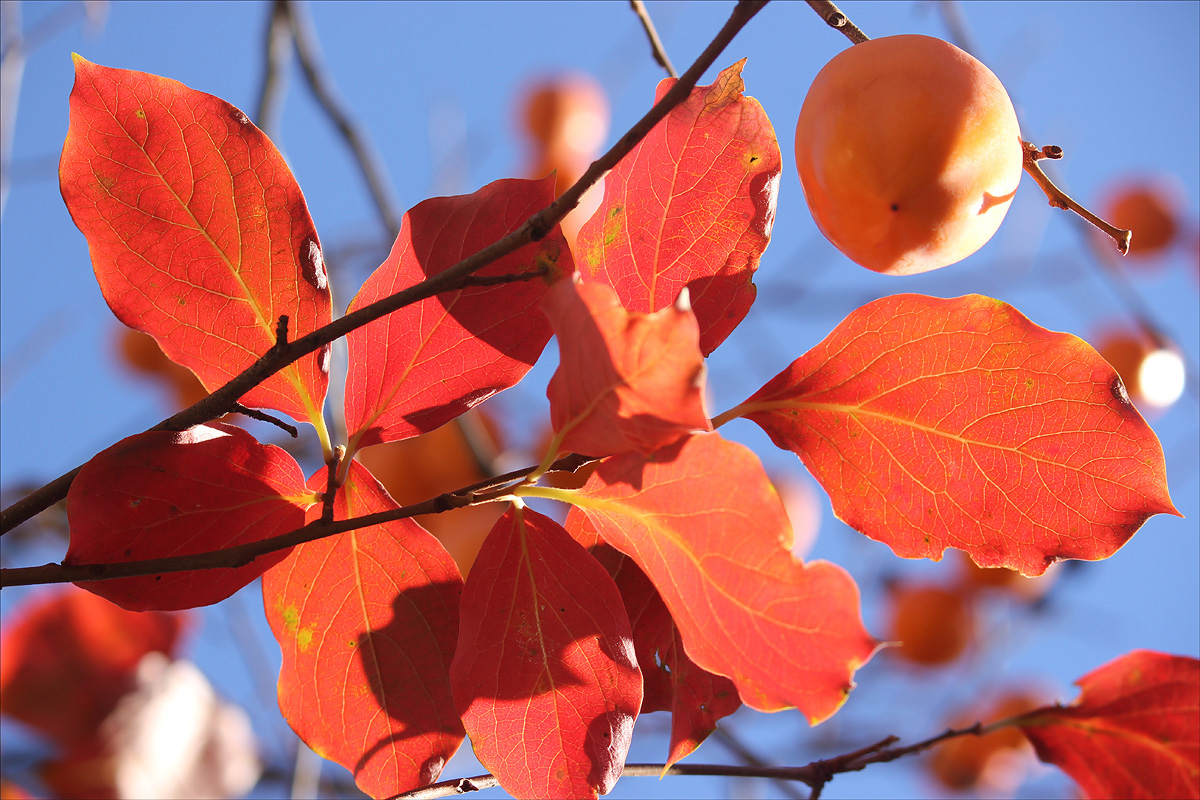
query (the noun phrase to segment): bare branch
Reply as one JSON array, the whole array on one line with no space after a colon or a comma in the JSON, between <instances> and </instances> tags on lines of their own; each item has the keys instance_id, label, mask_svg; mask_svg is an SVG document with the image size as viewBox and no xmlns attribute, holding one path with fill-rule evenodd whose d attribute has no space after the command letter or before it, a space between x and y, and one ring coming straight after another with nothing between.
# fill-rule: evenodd
<instances>
[{"instance_id":1,"label":"bare branch","mask_svg":"<svg viewBox=\"0 0 1200 800\"><path fill-rule=\"evenodd\" d=\"M869 41L869 37L858 28L834 3L827 0L807 0L808 5L830 26L840 31L854 44L858 44Z\"/></svg>"},{"instance_id":2,"label":"bare branch","mask_svg":"<svg viewBox=\"0 0 1200 800\"><path fill-rule=\"evenodd\" d=\"M289 7L292 36L303 73L313 94L346 142L359 165L382 221L389 234L388 241L393 240L399 233L401 216L395 208L389 179L367 134L350 115L329 78L322 62L316 34L303 6L291 0L280 0Z\"/></svg>"},{"instance_id":3,"label":"bare branch","mask_svg":"<svg viewBox=\"0 0 1200 800\"><path fill-rule=\"evenodd\" d=\"M124 562L69 565L51 563L38 567L0 568L0 589L13 586L101 580L203 569L234 568L246 565L263 555L345 532L388 522L494 501L512 485L524 479L537 468L532 466L490 478L422 502L383 512L337 521L332 520L332 502L325 502L322 518L295 530L265 539L219 550L194 554ZM571 471L595 459L571 453L556 461L552 469ZM326 493L328 501L337 484L331 476ZM330 476L337 474L337 462L330 465Z\"/></svg>"},{"instance_id":4,"label":"bare branch","mask_svg":"<svg viewBox=\"0 0 1200 800\"><path fill-rule=\"evenodd\" d=\"M630 0L631 7L638 17L647 35L655 61L666 70L669 76L673 78L678 78L678 73L671 62L659 37L647 10L642 0Z\"/></svg>"},{"instance_id":5,"label":"bare branch","mask_svg":"<svg viewBox=\"0 0 1200 800\"><path fill-rule=\"evenodd\" d=\"M873 763L884 763L921 752L949 739L967 735L981 735L995 729L996 724L985 729L981 722L967 728L948 730L938 735L909 746L896 748L890 746L898 739L890 736L864 748L834 758L815 761L802 767L770 767L712 764L696 764L678 763L666 769L664 764L625 764L621 777L657 777L671 775L715 776L768 778L805 783L813 789L812 797L819 797L821 790L835 775L860 770ZM445 781L395 796L391 800L429 800L468 793L498 786L500 782L492 775L488 774Z\"/></svg>"},{"instance_id":6,"label":"bare branch","mask_svg":"<svg viewBox=\"0 0 1200 800\"><path fill-rule=\"evenodd\" d=\"M659 121L688 96L700 77L735 36L765 5L768 0L739 0L727 22L705 50L674 86L598 160L593 163L579 180L549 206L531 216L520 228L440 273L404 290L362 308L285 345L277 344L239 375L201 401L158 424L151 430L181 430L216 418L229 411L244 394L286 366L344 336L351 331L404 307L434 295L461 287L464 279L496 260L548 234L579 203L581 196L639 143ZM0 512L0 536L64 497L79 467Z\"/></svg>"},{"instance_id":7,"label":"bare branch","mask_svg":"<svg viewBox=\"0 0 1200 800\"><path fill-rule=\"evenodd\" d=\"M1119 252L1123 255L1128 253L1131 236L1131 231L1115 227L1093 213L1069 196L1056 185L1042 169L1037 162L1043 159L1062 159L1063 151L1058 146L1047 146L1040 149L1028 142L1022 142L1024 170L1031 176L1046 195L1051 206L1074 212L1113 239Z\"/></svg>"},{"instance_id":8,"label":"bare branch","mask_svg":"<svg viewBox=\"0 0 1200 800\"><path fill-rule=\"evenodd\" d=\"M279 120L286 85L287 69L293 54L291 6L283 0L276 0L271 4L264 49L264 73L254 121L263 132L278 144Z\"/></svg>"}]
</instances>

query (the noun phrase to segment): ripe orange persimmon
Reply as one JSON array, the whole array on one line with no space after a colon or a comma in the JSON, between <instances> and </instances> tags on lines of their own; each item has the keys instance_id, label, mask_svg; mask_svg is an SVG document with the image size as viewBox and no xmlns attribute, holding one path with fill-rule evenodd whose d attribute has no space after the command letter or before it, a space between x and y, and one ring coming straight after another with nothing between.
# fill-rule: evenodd
<instances>
[{"instance_id":1,"label":"ripe orange persimmon","mask_svg":"<svg viewBox=\"0 0 1200 800\"><path fill-rule=\"evenodd\" d=\"M959 592L935 585L897 584L891 591L891 616L888 638L900 644L890 652L911 663L927 666L944 665L958 658L966 649L972 638L974 630L974 614L968 598Z\"/></svg>"},{"instance_id":2,"label":"ripe orange persimmon","mask_svg":"<svg viewBox=\"0 0 1200 800\"><path fill-rule=\"evenodd\" d=\"M972 254L991 238L1003 219L1020 180L1023 155L1019 127L1011 101L997 78L979 61L946 41L919 35L897 35L856 44L832 59L818 74L808 92L798 119L795 144L798 172L807 202L818 228L845 255L870 270L897 275L919 273L952 264Z\"/></svg>"}]
</instances>

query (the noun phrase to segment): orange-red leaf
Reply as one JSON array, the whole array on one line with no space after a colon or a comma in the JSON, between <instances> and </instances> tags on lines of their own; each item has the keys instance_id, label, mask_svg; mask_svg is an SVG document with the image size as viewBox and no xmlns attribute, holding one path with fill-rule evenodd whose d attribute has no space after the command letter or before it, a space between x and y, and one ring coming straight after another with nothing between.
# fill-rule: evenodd
<instances>
[{"instance_id":1,"label":"orange-red leaf","mask_svg":"<svg viewBox=\"0 0 1200 800\"><path fill-rule=\"evenodd\" d=\"M331 321L330 295L318 237L301 192L279 151L246 115L223 100L154 75L99 66L75 56L76 80L70 99L70 124L60 164L60 187L71 216L88 241L95 274L108 305L123 323L153 335L170 358L194 371L209 392L228 382L274 345L279 315L289 316L289 338L296 339ZM328 383L326 350L293 363L241 398L244 405L277 409L299 420L318 420Z\"/></svg>"},{"instance_id":2,"label":"orange-red leaf","mask_svg":"<svg viewBox=\"0 0 1200 800\"><path fill-rule=\"evenodd\" d=\"M457 635L461 579L452 559L433 537L412 520L399 520L356 530L296 546L289 557L262 576L266 616L284 654L278 689L281 712L298 735L319 754L352 770L359 788L373 797L387 797L433 783L465 735L451 696L448 673ZM335 520L390 510L398 507L366 469L352 461L347 478L335 497ZM309 480L313 489L324 488L328 475L323 468ZM309 516L320 517L320 506L313 506Z\"/></svg>"},{"instance_id":3,"label":"orange-red leaf","mask_svg":"<svg viewBox=\"0 0 1200 800\"><path fill-rule=\"evenodd\" d=\"M1079 679L1080 696L1071 706L1042 708L1021 719L1020 726L1043 761L1059 766L1078 782L1089 798L1200 798L1200 660L1143 650L1124 655Z\"/></svg>"},{"instance_id":4,"label":"orange-red leaf","mask_svg":"<svg viewBox=\"0 0 1200 800\"><path fill-rule=\"evenodd\" d=\"M681 634L686 654L702 669L732 679L744 703L760 710L772 711L795 706L814 724L836 713L853 686L852 673L871 657L876 645L861 624L857 586L842 568L819 560L805 565L791 553L792 532L781 502L754 453L715 434L697 434L648 456L632 453L607 458L571 501L581 508L605 541L631 557L656 586Z\"/></svg>"},{"instance_id":5,"label":"orange-red leaf","mask_svg":"<svg viewBox=\"0 0 1200 800\"><path fill-rule=\"evenodd\" d=\"M368 445L407 438L439 427L496 393L517 383L536 361L551 336L549 324L537 308L549 284L560 275L574 273L572 256L558 226L545 237L496 261L476 274L482 277L512 275L544 270L546 274L523 281L468 287L424 299L348 334L350 365L346 389L346 414L352 452ZM499 179L470 195L428 199L409 210L389 256L366 282L350 306L350 312L438 274L520 227L530 216L553 201L553 177L540 180Z\"/></svg>"},{"instance_id":6,"label":"orange-red leaf","mask_svg":"<svg viewBox=\"0 0 1200 800\"><path fill-rule=\"evenodd\" d=\"M634 450L648 453L697 430L711 430L703 398L705 363L697 345L697 320L685 303L678 303L653 314L626 312L612 288L602 283L580 284L573 280L562 280L551 289L542 305L559 341L560 365L548 385L553 429L564 436L560 449L595 457Z\"/></svg>"},{"instance_id":7,"label":"orange-red leaf","mask_svg":"<svg viewBox=\"0 0 1200 800\"><path fill-rule=\"evenodd\" d=\"M773 129L759 102L743 95L742 61L723 71L713 85L694 88L688 99L674 109L605 177L603 202L579 233L580 270L589 278L613 285L626 309L650 313L670 306L686 285L700 326L700 346L705 355L711 353L745 317L757 293L751 279L771 236L782 161ZM677 81L668 77L658 84L656 103Z\"/></svg>"},{"instance_id":8,"label":"orange-red leaf","mask_svg":"<svg viewBox=\"0 0 1200 800\"><path fill-rule=\"evenodd\" d=\"M513 507L498 521L482 548L464 589L460 635L451 674L454 695L477 756L508 792L518 797L592 797L609 792L621 773L642 698L642 683L636 661L629 622L619 592L607 572L553 520L524 508Z\"/></svg>"},{"instance_id":9,"label":"orange-red leaf","mask_svg":"<svg viewBox=\"0 0 1200 800\"><path fill-rule=\"evenodd\" d=\"M1167 493L1163 453L1155 435L1132 406L1115 371L1081 338L1040 328L1007 304L977 295L948 299L898 294L870 303L849 315L825 340L785 369L742 405L740 412L763 427L777 446L796 452L830 495L835 513L850 526L888 545L901 557L939 559L947 546L964 550L982 567L1006 566L1036 576L1060 558L1101 559L1118 550L1150 515L1176 512Z\"/></svg>"},{"instance_id":10,"label":"orange-red leaf","mask_svg":"<svg viewBox=\"0 0 1200 800\"><path fill-rule=\"evenodd\" d=\"M667 711L672 712L672 729L666 768L691 753L715 730L718 720L736 711L742 705L736 687L729 679L703 670L687 656L677 628L660 596L649 579L631 559L608 545L598 545L592 553L613 577L620 591L633 628L635 649L644 680L642 712ZM583 521L583 515L574 507L568 517L568 527Z\"/></svg>"},{"instance_id":11,"label":"orange-red leaf","mask_svg":"<svg viewBox=\"0 0 1200 800\"><path fill-rule=\"evenodd\" d=\"M306 490L299 466L283 449L259 443L245 430L223 423L209 423L181 432L151 431L128 437L88 461L73 481L67 499L71 543L63 564L116 563L216 551L286 533L304 525L304 510L313 500L313 493ZM208 605L225 599L283 558L287 551L278 551L235 569L203 569L76 584L130 610L170 610Z\"/></svg>"},{"instance_id":12,"label":"orange-red leaf","mask_svg":"<svg viewBox=\"0 0 1200 800\"><path fill-rule=\"evenodd\" d=\"M69 586L39 595L13 613L7 622L0 648L0 711L40 731L62 746L71 747L92 739L120 699L137 686L136 673L141 657L152 651L172 655L187 616L160 612L137 613L123 609L94 594Z\"/></svg>"}]
</instances>

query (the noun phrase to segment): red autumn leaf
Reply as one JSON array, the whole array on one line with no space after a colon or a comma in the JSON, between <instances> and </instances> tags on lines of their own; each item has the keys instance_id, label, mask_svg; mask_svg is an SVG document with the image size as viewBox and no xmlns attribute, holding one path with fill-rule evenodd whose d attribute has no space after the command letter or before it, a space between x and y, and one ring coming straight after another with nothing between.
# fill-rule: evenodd
<instances>
[{"instance_id":1,"label":"red autumn leaf","mask_svg":"<svg viewBox=\"0 0 1200 800\"><path fill-rule=\"evenodd\" d=\"M195 373L210 392L231 380L275 344L278 317L289 316L288 336L294 340L331 320L331 301L319 241L302 194L279 151L241 111L222 100L156 75L97 66L75 55L76 81L70 100L70 124L60 164L60 190L73 219L87 239L97 280L111 309L123 323L154 336L166 354ZM326 350L292 364L241 398L243 405L277 409L299 420L319 420L328 380Z\"/></svg>"},{"instance_id":2,"label":"red autumn leaf","mask_svg":"<svg viewBox=\"0 0 1200 800\"><path fill-rule=\"evenodd\" d=\"M422 300L348 334L350 365L346 388L346 413L351 453L372 444L403 439L435 429L494 394L517 383L537 360L550 337L550 326L537 307L550 282L574 271L571 253L558 226L548 236L492 263L475 275L483 277L546 271L541 277L494 285L470 286ZM500 179L469 195L428 199L409 210L389 256L366 282L350 306L350 312L440 273L521 226L533 214L553 201L553 177L540 180Z\"/></svg>"},{"instance_id":3,"label":"red autumn leaf","mask_svg":"<svg viewBox=\"0 0 1200 800\"><path fill-rule=\"evenodd\" d=\"M771 236L782 161L773 128L758 101L743 95L743 60L723 71L713 85L693 88L689 98L673 110L605 177L603 202L579 233L580 270L588 278L606 282L616 289L622 304L631 311L652 312L671 306L683 287L688 287L700 328L700 348L706 356L713 351L743 319L756 297L752 277ZM656 103L677 82L670 78L659 82Z\"/></svg>"},{"instance_id":4,"label":"red autumn leaf","mask_svg":"<svg viewBox=\"0 0 1200 800\"><path fill-rule=\"evenodd\" d=\"M1019 724L1043 761L1057 765L1078 782L1089 798L1200 798L1200 660L1139 649L1116 659L1076 681L1081 695L1072 705L1043 708L1022 718Z\"/></svg>"},{"instance_id":5,"label":"red autumn leaf","mask_svg":"<svg viewBox=\"0 0 1200 800\"><path fill-rule=\"evenodd\" d=\"M209 423L181 432L151 431L128 437L87 462L71 485L67 500L71 542L63 564L108 564L215 551L284 534L304 525L304 509L314 501L314 494L306 490L298 464L279 447L260 444L245 430L223 423ZM203 569L76 584L130 610L172 610L213 604L228 597L287 555L279 550L234 569Z\"/></svg>"},{"instance_id":6,"label":"red autumn leaf","mask_svg":"<svg viewBox=\"0 0 1200 800\"><path fill-rule=\"evenodd\" d=\"M667 711L672 712L672 731L666 768L693 752L715 729L718 720L733 713L742 705L735 685L727 678L710 673L697 666L687 655L674 621L653 584L631 559L608 545L600 545L592 553L613 577L621 593L634 633L635 650L644 680L642 712ZM580 514L573 519L568 516L568 525L582 521L584 515Z\"/></svg>"},{"instance_id":7,"label":"red autumn leaf","mask_svg":"<svg viewBox=\"0 0 1200 800\"><path fill-rule=\"evenodd\" d=\"M517 797L595 797L608 792L620 776L642 698L642 683L620 594L605 570L554 521L528 509L513 507L497 522L482 548L464 589L460 635L451 673L452 689L477 757L500 781L505 790Z\"/></svg>"},{"instance_id":8,"label":"red autumn leaf","mask_svg":"<svg viewBox=\"0 0 1200 800\"><path fill-rule=\"evenodd\" d=\"M171 656L187 618L183 615L160 612L138 613L122 609L99 596L70 586L35 596L30 603L14 611L7 624L0 648L0 711L31 726L67 748L94 739L101 724L124 695L135 688L137 666L144 654L157 651Z\"/></svg>"},{"instance_id":9,"label":"red autumn leaf","mask_svg":"<svg viewBox=\"0 0 1200 800\"><path fill-rule=\"evenodd\" d=\"M263 575L264 603L269 623L284 655L278 686L280 709L296 733L317 753L352 770L358 787L376 799L409 791L436 781L446 761L459 749L464 733L451 693L448 675L457 636L461 577L447 551L417 523L406 519L355 530L296 546L290 556ZM348 477L335 497L335 520L392 510L398 506L364 467L351 461ZM314 490L325 487L328 473L323 468L308 483ZM319 518L320 506L312 507L309 518Z\"/></svg>"},{"instance_id":10,"label":"red autumn leaf","mask_svg":"<svg viewBox=\"0 0 1200 800\"><path fill-rule=\"evenodd\" d=\"M814 724L831 716L842 705L853 685L852 673L870 658L876 645L862 626L857 586L841 567L818 560L805 565L791 553L792 533L782 504L753 452L714 434L697 434L646 457L632 453L607 458L571 501L581 508L605 541L631 557L655 585L679 629L687 656L703 669L732 679L746 705L768 712L795 706Z\"/></svg>"},{"instance_id":11,"label":"red autumn leaf","mask_svg":"<svg viewBox=\"0 0 1200 800\"><path fill-rule=\"evenodd\" d=\"M591 456L603 456L632 450L651 452L692 432L711 430L703 399L705 364L697 345L697 321L684 301L650 315L625 311L612 288L600 283L582 284L563 279L551 289L542 305L559 341L560 366L548 384L553 429L564 437L559 449Z\"/></svg>"},{"instance_id":12,"label":"red autumn leaf","mask_svg":"<svg viewBox=\"0 0 1200 800\"><path fill-rule=\"evenodd\" d=\"M1164 459L1157 438L1132 406L1115 371L1082 339L1038 327L1009 305L977 294L949 300L916 295L897 295L872 302L850 314L825 340L793 363L739 407L740 413L763 427L777 446L796 452L831 497L835 514L852 527L888 545L901 557L939 559L947 546L963 549L982 567L1005 566L1034 577L1059 558L1101 559L1113 554L1154 513L1176 513L1167 492Z\"/></svg>"}]
</instances>

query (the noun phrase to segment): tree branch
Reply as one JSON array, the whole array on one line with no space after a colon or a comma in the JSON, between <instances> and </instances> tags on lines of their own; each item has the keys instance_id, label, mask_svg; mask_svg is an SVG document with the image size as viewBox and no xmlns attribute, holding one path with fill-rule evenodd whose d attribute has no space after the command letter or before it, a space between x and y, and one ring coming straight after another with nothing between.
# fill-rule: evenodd
<instances>
[{"instance_id":1,"label":"tree branch","mask_svg":"<svg viewBox=\"0 0 1200 800\"><path fill-rule=\"evenodd\" d=\"M520 228L440 273L404 290L355 311L290 343L278 344L239 375L201 401L163 421L150 430L181 430L216 418L228 412L245 393L288 365L354 330L401 308L442 292L459 288L465 278L496 260L546 235L578 204L583 194L626 155L674 108L688 96L700 77L735 36L765 5L768 0L739 0L725 25L704 51L673 87L562 195L550 205L530 217ZM71 471L0 512L0 536L65 497L79 467Z\"/></svg>"},{"instance_id":2,"label":"tree branch","mask_svg":"<svg viewBox=\"0 0 1200 800\"><path fill-rule=\"evenodd\" d=\"M391 241L398 235L402 217L395 208L386 169L382 165L368 136L346 110L323 65L315 32L303 6L291 0L281 0L288 8L293 42L303 73L314 96L334 124L355 157Z\"/></svg>"},{"instance_id":3,"label":"tree branch","mask_svg":"<svg viewBox=\"0 0 1200 800\"><path fill-rule=\"evenodd\" d=\"M388 522L494 501L497 495L533 472L537 466L530 466L439 495L423 502L373 514L336 521L332 519L332 503L326 498L321 518L284 534L219 550L192 554L123 562L76 564L51 563L36 567L0 568L0 589L15 586L103 580L195 570L241 567L264 555L345 532ZM552 469L571 471L595 459L571 453L556 461ZM331 493L334 482L331 477L326 494ZM337 472L335 463L329 467L331 476Z\"/></svg>"},{"instance_id":4,"label":"tree branch","mask_svg":"<svg viewBox=\"0 0 1200 800\"><path fill-rule=\"evenodd\" d=\"M647 35L655 61L666 70L669 76L673 78L678 78L678 74L666 53L664 47L650 18L647 10L642 0L630 0L630 6L638 17Z\"/></svg>"},{"instance_id":5,"label":"tree branch","mask_svg":"<svg viewBox=\"0 0 1200 800\"><path fill-rule=\"evenodd\" d=\"M869 37L858 28L834 3L827 0L807 0L808 5L830 26L840 31L854 44L858 44L869 41Z\"/></svg>"},{"instance_id":6,"label":"tree branch","mask_svg":"<svg viewBox=\"0 0 1200 800\"><path fill-rule=\"evenodd\" d=\"M960 729L951 729L922 741L905 747L890 747L899 739L890 736L856 751L832 758L815 761L803 767L770 767L712 764L696 764L678 763L666 769L664 764L625 764L621 777L657 777L669 775L744 777L770 778L804 783L812 788L814 798L819 797L821 790L837 774L858 771L873 763L884 763L921 752L949 739L967 735L981 735L992 730L995 726L985 729L982 723ZM390 800L427 800L458 795L495 787L500 783L492 774L444 781L395 796Z\"/></svg>"}]
</instances>

